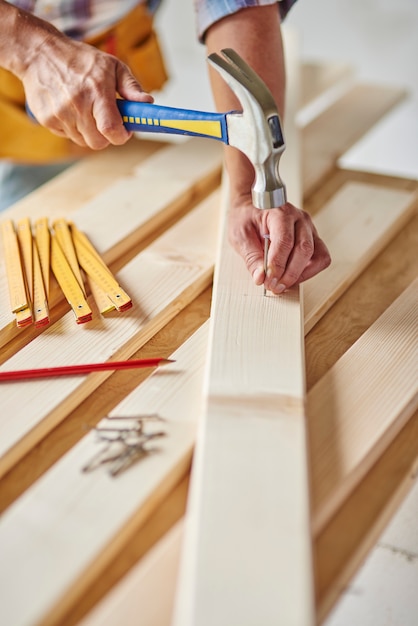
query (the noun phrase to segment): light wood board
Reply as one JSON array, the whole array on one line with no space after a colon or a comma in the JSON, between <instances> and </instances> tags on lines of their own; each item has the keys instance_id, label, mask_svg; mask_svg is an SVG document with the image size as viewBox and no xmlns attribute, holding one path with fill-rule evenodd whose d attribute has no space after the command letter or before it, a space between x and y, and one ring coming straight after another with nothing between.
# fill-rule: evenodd
<instances>
[{"instance_id":1,"label":"light wood board","mask_svg":"<svg viewBox=\"0 0 418 626\"><path fill-rule=\"evenodd\" d=\"M314 223L330 251L332 262L329 268L303 284L305 324L305 333L309 332L317 322L355 280L371 261L388 243L415 213L417 196L409 192L359 183L346 183L331 199L314 218Z\"/></svg>"},{"instance_id":2,"label":"light wood board","mask_svg":"<svg viewBox=\"0 0 418 626\"><path fill-rule=\"evenodd\" d=\"M338 362L308 393L309 437L312 484L313 526L315 534L320 531L414 412L418 406L418 327L417 323L418 303L418 278L344 355Z\"/></svg>"},{"instance_id":3,"label":"light wood board","mask_svg":"<svg viewBox=\"0 0 418 626\"><path fill-rule=\"evenodd\" d=\"M375 123L405 97L405 93L401 89L389 87L357 84L331 106L303 129L302 136L302 184L304 196L310 195L320 183L332 170L336 165L337 159L350 147Z\"/></svg>"},{"instance_id":4,"label":"light wood board","mask_svg":"<svg viewBox=\"0 0 418 626\"><path fill-rule=\"evenodd\" d=\"M190 140L180 145L165 147L135 167L131 166L130 176L121 176L112 184L76 211L66 208L58 210L55 204L51 206L47 201L37 204L37 210L29 213L31 220L42 215L53 219L57 217L69 217L91 240L107 264L111 264L123 253L190 206L203 190L207 193L214 188L219 180L222 161L222 151L216 143L198 139L194 141ZM9 306L8 287L3 254L0 258L0 346L17 336L29 342L37 332L32 329L18 330ZM83 185L90 172L89 161L82 170L79 164L79 185ZM50 309L64 298L61 292L56 288L51 296ZM3 213L13 220L22 213L20 205Z\"/></svg>"},{"instance_id":5,"label":"light wood board","mask_svg":"<svg viewBox=\"0 0 418 626\"><path fill-rule=\"evenodd\" d=\"M341 197L337 194L335 201L332 201L324 210L325 214L322 220L322 224L327 227L330 233L335 231L331 227L333 224L338 234L341 225L340 221L343 216L343 222L349 219L353 197L351 193L348 194L347 201L343 202L345 192L343 192ZM327 307L317 305L323 304L332 300L332 291L335 282L331 279L325 282L328 287L328 292L324 289L318 290L314 290L311 301L319 311L319 317ZM369 187L364 185L359 185L354 187L357 193L358 201L360 205L367 204L367 198L371 191ZM84 458L84 443L79 454L74 454L72 458L72 467L71 471L73 475L77 475L78 468L82 465L82 455ZM397 202L401 203L399 209L406 205L405 200L409 198L408 194L401 193L393 196L390 191L388 198L394 201L393 203L395 207ZM335 246L337 254L341 250L345 255L346 245L350 242L343 237L338 239L338 246ZM132 506L135 502L138 510L143 506L140 496L142 494L132 495L129 500ZM58 469L52 468L49 473L48 484L53 484L57 479L55 473L56 471L60 472L58 464ZM171 471L175 471L176 460L170 459L174 463L173 467L168 463L163 463L168 476ZM356 224L359 226L364 222L357 223L358 218L358 212L355 212L353 216L354 228ZM135 401L129 398L127 404L121 404L120 411ZM367 230L367 224L366 225L366 238L368 234L372 239L373 230ZM180 448L179 455L184 454L183 444L178 442ZM104 519L108 516L106 510L103 510L101 517ZM65 509L66 494L63 494L63 500L62 505ZM55 506L59 508L61 500L55 500ZM51 535L56 531L52 526L48 531ZM80 545L80 550L84 556L85 551L84 547ZM352 265L348 262L346 270L352 269ZM73 541L74 554L78 549L76 545ZM383 207L385 198L383 195L380 199ZM67 471L69 472L69 460L67 459L66 463ZM114 538L110 541L107 535L107 540L108 544L113 542ZM68 586L70 587L73 581L69 579ZM36 485L34 493L41 493L37 489ZM121 528L123 528L122 519L123 515L120 519ZM95 489L99 490L100 486L96 485ZM317 216L321 218L321 211ZM342 230L348 236L347 231ZM191 446L190 441L186 445ZM21 418L18 411L17 416ZM106 483L105 488L109 488ZM371 223L373 226L373 219Z\"/></svg>"},{"instance_id":6,"label":"light wood board","mask_svg":"<svg viewBox=\"0 0 418 626\"><path fill-rule=\"evenodd\" d=\"M189 502L189 512L174 619L175 626L248 626L256 623L288 626L314 623L313 589L305 424L304 419L304 369L303 316L299 287L282 297L263 297L263 288L255 286L242 261L228 243L224 222L215 275L205 401L206 405L196 445ZM287 186L289 200L301 206L299 135L294 116L300 98L298 42L295 37L286 41L288 82L284 133L287 146L280 171ZM225 208L228 196L225 184L223 200ZM292 475L292 486L283 478Z\"/></svg>"},{"instance_id":7,"label":"light wood board","mask_svg":"<svg viewBox=\"0 0 418 626\"><path fill-rule=\"evenodd\" d=\"M216 192L130 262L118 275L119 281L132 298L135 306L127 312L102 318L98 316L82 328L76 324L73 314L69 313L2 365L1 369L52 367L64 363L102 362L111 359L122 360L130 356L211 283L218 230L217 213L219 206L218 194ZM1 388L3 409L0 417L1 443L0 474L4 473L112 373L102 372L79 377L23 381L3 384Z\"/></svg>"},{"instance_id":8,"label":"light wood board","mask_svg":"<svg viewBox=\"0 0 418 626\"><path fill-rule=\"evenodd\" d=\"M353 68L347 65L339 63L330 63L326 65L311 63L302 64L301 71L302 76L301 85L302 86L300 107L296 115L296 120L299 127L303 128L311 122L339 99L352 87L355 82L355 77Z\"/></svg>"},{"instance_id":9,"label":"light wood board","mask_svg":"<svg viewBox=\"0 0 418 626\"><path fill-rule=\"evenodd\" d=\"M338 166L344 169L380 174L418 181L418 99L411 97L400 105L376 125L365 135L347 152L338 161Z\"/></svg>"},{"instance_id":10,"label":"light wood board","mask_svg":"<svg viewBox=\"0 0 418 626\"><path fill-rule=\"evenodd\" d=\"M402 349L411 337L414 316L418 294L416 281L389 309L353 347L330 371L323 379L328 390L323 394L325 400L318 403L314 387L312 399L308 394L309 422L311 429L321 435L325 404L327 416L331 413L327 403L331 394L338 398L338 389L344 388L344 397L360 398L360 410L346 415L343 404L339 411L332 405L335 422L344 422L343 417L350 424L354 418L357 426L350 437L345 438L344 424L339 430L342 434L340 441L349 454L354 450L365 449L365 441L370 441L370 437L364 437L364 428L373 431L369 414L370 402L361 403L364 384L362 376L351 371L359 354L367 350L376 358L376 352L369 335L373 335L375 341L379 342L384 330L382 326L389 318L390 330L395 326L405 336L402 345L398 347L398 354L406 355ZM320 599L319 614L322 620L340 593L343 586L358 566L363 556L369 549L398 504L401 496L414 479L414 469L418 462L418 458L413 462L412 469L409 464L402 470L404 479L385 504L360 544L353 547L346 564L341 560L330 558L322 548L327 542L336 541L340 544L345 533L341 528L343 521L339 515L329 529L318 529L319 538L318 546L321 550L321 572L326 568L326 564L340 563L342 571L335 580L328 580L327 594ZM393 461L393 457L406 460L408 456L405 452L405 441L411 440L410 450L415 449L415 458L418 450L408 434L396 436L402 423L406 417L405 411L393 410L394 404L387 386L382 395L380 421L386 429L384 438L380 437L380 444L384 439L389 448L389 453L385 456L385 446L380 445L379 450L373 454L374 460L378 456L383 458L370 473L370 480L365 477L365 459L357 459L356 478L360 471L365 483L352 498L355 504L348 513L357 517L356 523L359 527L359 518L364 519L369 509L360 503L361 498L370 498L367 494L367 482L374 484L369 490L375 493L376 487L375 483L384 480L384 475L393 470L387 469L397 465ZM402 405L408 405L407 398L412 395L405 392L405 387L416 387L416 377L410 374L414 369L411 359L397 359L389 349L389 359L370 364L375 373L374 378L378 381L384 379L385 373L390 372L394 384L406 373L406 381L399 390ZM110 600L105 599L102 604L86 623L90 626L95 625L99 616L105 615L108 610L115 620L120 613L115 610L121 602L121 594L128 584L131 592L123 595L125 612L137 605L133 589L133 581L147 576L146 563L139 565L128 577L120 591L116 591ZM168 591L166 598L168 607L171 607L175 572L172 567L171 555L179 550L180 534L168 544L162 543L157 552L160 575L159 581ZM323 456L314 455L311 460L320 469L325 467L331 476L339 476L340 459L348 456L343 452L337 456L324 447ZM320 472L312 473L313 493L320 492L323 484ZM344 483L344 478L339 487L346 491L345 496L357 486L358 480L355 485ZM156 600L152 594L143 604L145 610L151 610ZM166 613L160 613L159 626L168 626L170 622ZM409 356L415 352L415 370L416 370L416 341L410 341ZM314 514L318 511L321 518L321 503L314 500ZM329 382L338 376L339 382L337 389ZM170 568L164 573L165 558L171 564ZM380 390L376 390L371 402L374 415L375 396ZM380 483L380 490L389 492L387 486L389 481L385 481L385 490ZM390 423L391 417L397 420L395 427ZM374 462L367 460L366 465L370 469ZM328 546L325 550L332 551L336 547ZM324 511L324 516L328 511L326 501ZM317 594L320 589L320 582L317 582ZM409 319L409 323L404 324L405 316ZM384 336L389 339L389 333L384 332Z\"/></svg>"},{"instance_id":11,"label":"light wood board","mask_svg":"<svg viewBox=\"0 0 418 626\"><path fill-rule=\"evenodd\" d=\"M212 306L211 352L207 391L207 406L196 444L184 550L174 624L183 626L269 624L313 624L312 579L304 413L303 348L302 315L297 288L282 298L264 297L261 289L254 286L241 261L224 241L216 267L215 294Z\"/></svg>"},{"instance_id":12,"label":"light wood board","mask_svg":"<svg viewBox=\"0 0 418 626\"><path fill-rule=\"evenodd\" d=\"M145 626L169 626L171 621L175 594L175 590L184 524L182 520L175 525L157 544L105 598L96 608L81 621L79 626L114 626L119 623L125 626L138 626L138 615Z\"/></svg>"},{"instance_id":13,"label":"light wood board","mask_svg":"<svg viewBox=\"0 0 418 626\"><path fill-rule=\"evenodd\" d=\"M374 465L327 526L318 536L315 543L316 551L316 592L319 624L323 621L378 539L380 535L416 481L418 469L418 413L417 411Z\"/></svg>"},{"instance_id":14,"label":"light wood board","mask_svg":"<svg viewBox=\"0 0 418 626\"><path fill-rule=\"evenodd\" d=\"M2 614L6 624L54 623L75 600L101 568L107 563L131 534L135 520L135 529L164 498L186 472L190 463L198 415L202 408L202 386L207 344L207 325L203 325L173 356L176 362L154 373L112 411L111 415L135 415L139 413L157 413L166 420L162 427L168 435L157 443L158 451L116 478L110 478L105 467L86 474L81 472L83 466L91 460L100 448L94 433L89 433L42 478L5 512L0 522L0 549L2 556ZM161 430L161 423L146 428ZM26 602L18 602L23 593ZM102 426L110 424L104 419Z\"/></svg>"},{"instance_id":15,"label":"light wood board","mask_svg":"<svg viewBox=\"0 0 418 626\"><path fill-rule=\"evenodd\" d=\"M300 105L301 109L310 105L320 97L339 87L342 84L346 84L353 77L354 71L352 67L343 63L333 62L325 64L310 62L304 62L301 66L300 70L301 74L301 88Z\"/></svg>"}]
</instances>

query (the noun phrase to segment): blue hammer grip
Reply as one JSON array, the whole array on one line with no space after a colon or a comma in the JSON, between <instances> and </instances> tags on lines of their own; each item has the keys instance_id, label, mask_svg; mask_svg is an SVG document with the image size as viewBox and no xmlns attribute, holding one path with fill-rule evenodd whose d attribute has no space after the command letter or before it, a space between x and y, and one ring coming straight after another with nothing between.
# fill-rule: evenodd
<instances>
[{"instance_id":1,"label":"blue hammer grip","mask_svg":"<svg viewBox=\"0 0 418 626\"><path fill-rule=\"evenodd\" d=\"M152 104L118 99L117 104L125 127L129 130L134 131L158 133L178 134L211 138L221 141L228 145L226 113L213 113L168 107Z\"/></svg>"},{"instance_id":2,"label":"blue hammer grip","mask_svg":"<svg viewBox=\"0 0 418 626\"><path fill-rule=\"evenodd\" d=\"M117 105L123 121L123 125L130 131L176 134L211 138L228 144L227 113L213 113L168 107L147 103L117 99ZM26 102L25 105L27 115L36 123L37 121Z\"/></svg>"}]
</instances>

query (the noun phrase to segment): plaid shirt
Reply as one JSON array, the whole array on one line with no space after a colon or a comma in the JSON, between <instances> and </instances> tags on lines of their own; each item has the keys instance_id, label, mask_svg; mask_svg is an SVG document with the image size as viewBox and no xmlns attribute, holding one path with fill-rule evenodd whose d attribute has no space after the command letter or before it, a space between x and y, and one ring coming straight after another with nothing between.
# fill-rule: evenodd
<instances>
[{"instance_id":1,"label":"plaid shirt","mask_svg":"<svg viewBox=\"0 0 418 626\"><path fill-rule=\"evenodd\" d=\"M83 39L106 29L131 10L140 0L8 0L12 4L32 13L53 24L62 32L75 39ZM196 24L198 36L201 40L204 33L210 25L227 15L231 14L243 8L274 4L278 1L282 19L296 0L193 0L197 19ZM162 0L142 0L149 8L152 13L156 10Z\"/></svg>"},{"instance_id":2,"label":"plaid shirt","mask_svg":"<svg viewBox=\"0 0 418 626\"><path fill-rule=\"evenodd\" d=\"M197 30L199 39L202 40L205 32L213 23L226 16L234 13L241 9L249 7L270 5L278 3L282 20L283 20L293 4L295 4L296 0L194 0L197 22Z\"/></svg>"}]
</instances>

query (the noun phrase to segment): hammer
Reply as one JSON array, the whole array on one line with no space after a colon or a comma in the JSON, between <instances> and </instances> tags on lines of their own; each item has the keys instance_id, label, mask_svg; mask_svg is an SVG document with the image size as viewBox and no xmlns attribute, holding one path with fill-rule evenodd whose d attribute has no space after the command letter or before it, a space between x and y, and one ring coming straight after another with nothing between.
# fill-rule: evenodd
<instances>
[{"instance_id":1,"label":"hammer","mask_svg":"<svg viewBox=\"0 0 418 626\"><path fill-rule=\"evenodd\" d=\"M263 81L233 49L222 49L222 56L215 53L209 55L208 61L220 74L233 91L243 106L243 110L224 113L203 112L162 106L119 99L117 103L124 125L128 130L146 132L190 135L211 138L236 148L245 154L254 167L255 179L252 188L252 202L258 209L267 209L282 206L286 201L286 190L279 174L279 161L285 147L281 124L276 104L271 93Z\"/></svg>"},{"instance_id":2,"label":"hammer","mask_svg":"<svg viewBox=\"0 0 418 626\"><path fill-rule=\"evenodd\" d=\"M233 91L243 106L242 112L232 111L225 113L215 113L201 112L122 100L118 100L117 104L126 128L133 131L158 132L180 134L213 138L238 149L245 154L254 167L255 177L252 187L252 202L258 209L268 209L281 206L287 202L286 189L280 177L279 170L280 157L286 148L277 107L270 91L253 69L233 50L228 48L221 51L223 56L214 53L208 56L209 63L216 69ZM264 234L264 270L266 274L270 238L268 234ZM265 286L262 294L267 295Z\"/></svg>"},{"instance_id":3,"label":"hammer","mask_svg":"<svg viewBox=\"0 0 418 626\"><path fill-rule=\"evenodd\" d=\"M118 99L117 105L125 127L130 131L175 134L206 137L214 139L236 148L245 154L254 167L255 177L252 187L252 202L256 208L265 209L279 207L286 203L286 189L279 175L279 159L286 148L277 107L270 91L253 69L233 50L228 48L222 50L222 57L216 53L209 55L208 61L220 74L233 91L243 106L243 110L223 113L204 112ZM264 270L267 271L267 261L269 242L269 235L264 234ZM31 111L26 107L29 115L33 118Z\"/></svg>"}]
</instances>

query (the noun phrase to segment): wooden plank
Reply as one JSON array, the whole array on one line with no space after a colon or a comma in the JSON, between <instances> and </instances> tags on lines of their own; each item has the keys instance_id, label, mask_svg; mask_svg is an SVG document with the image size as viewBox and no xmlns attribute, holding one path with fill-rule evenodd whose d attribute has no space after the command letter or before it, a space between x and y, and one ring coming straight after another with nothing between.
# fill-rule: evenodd
<instances>
[{"instance_id":1,"label":"wooden plank","mask_svg":"<svg viewBox=\"0 0 418 626\"><path fill-rule=\"evenodd\" d=\"M317 617L318 625L322 623L355 573L412 486L416 484L418 461L416 441L418 437L418 412L416 412L375 465L371 469L322 533L315 539ZM178 574L181 541L185 523L184 518L170 534L165 536L150 552L149 556L140 561L110 593L102 599L86 618L81 626L100 626L110 619L110 624L123 623L130 624L128 616L139 610L138 597L140 586L150 590L146 597L141 597L141 610L157 616L155 626L169 626L172 617L166 614L172 608L176 578ZM158 573L158 585L154 585L154 576ZM160 587L165 590L164 594L159 594ZM177 563L173 564L173 557L177 559Z\"/></svg>"},{"instance_id":2,"label":"wooden plank","mask_svg":"<svg viewBox=\"0 0 418 626\"><path fill-rule=\"evenodd\" d=\"M351 209L351 204L353 199L351 195L349 197L349 201L342 203L340 198L336 201L330 203L330 206L324 209L326 212L323 221L325 227L328 223L336 225L336 231L339 231L339 220L342 215L348 214ZM312 297L314 302L315 298L321 300L323 298L322 302L326 302L330 300L331 296L331 292L327 292L323 290L314 290ZM370 191L368 186L364 186L366 196L361 196L363 187L361 184L357 190L359 204L360 204L367 199L367 195ZM339 246L337 248L344 250L349 242L351 236L348 232L343 230L347 239L347 242L343 236L343 241L339 241ZM78 467L82 464L82 460L76 455L73 459L73 464L76 466L71 470L74 475L77 475ZM136 501L138 510L141 506L141 502L134 499L133 493L130 497L131 505ZM334 284L332 280L328 280L326 284L327 284L330 290L333 289ZM318 306L314 305L321 312L318 314L322 315L325 307ZM101 517L106 520L107 515L107 511L103 509ZM356 224L357 216L356 212L353 217L354 224ZM57 508L61 505L58 499L55 504ZM403 196L401 193L399 199L403 204ZM52 527L49 532L53 534L54 530ZM121 529L123 529L123 524L121 521ZM49 480L54 481L51 476ZM343 211L339 210L343 206ZM398 199L396 195L394 199ZM95 489L99 489L98 485ZM107 543L110 543L109 538ZM384 204L383 199L382 200L382 204Z\"/></svg>"},{"instance_id":3,"label":"wooden plank","mask_svg":"<svg viewBox=\"0 0 418 626\"><path fill-rule=\"evenodd\" d=\"M305 333L309 332L317 322L355 280L371 261L405 225L415 213L416 195L403 191L361 183L346 183L331 199L314 218L315 225L328 247L332 258L331 266L303 285L305 320Z\"/></svg>"},{"instance_id":4,"label":"wooden plank","mask_svg":"<svg viewBox=\"0 0 418 626\"><path fill-rule=\"evenodd\" d=\"M355 86L341 98L304 128L302 134L302 168L303 192L305 197L311 194L320 183L332 170L335 166L338 158L350 147L375 123L397 104L405 95L404 91L398 88L360 84Z\"/></svg>"},{"instance_id":5,"label":"wooden plank","mask_svg":"<svg viewBox=\"0 0 418 626\"><path fill-rule=\"evenodd\" d=\"M367 555L376 543L377 539L399 507L406 495L416 482L418 467L417 443L418 439L418 413L417 411L397 436L375 465L371 469L323 531L318 536L315 543L316 555L316 593L318 612L318 620L321 624L339 598L342 592L363 562Z\"/></svg>"},{"instance_id":6,"label":"wooden plank","mask_svg":"<svg viewBox=\"0 0 418 626\"><path fill-rule=\"evenodd\" d=\"M255 286L242 261L228 244L225 223L216 267L211 317L210 353L205 400L205 410L195 451L189 507L189 523L186 531L182 565L173 625L184 626L272 624L289 626L314 624L313 585L304 409L303 315L298 287L282 297L263 297L262 289ZM297 41L293 40L287 50L287 75L291 77L287 93L285 135L287 144L299 146L298 132L294 122L295 103L299 97ZM292 149L283 161L283 177L287 184L289 199L298 203L301 198L298 170L299 151Z\"/></svg>"},{"instance_id":7,"label":"wooden plank","mask_svg":"<svg viewBox=\"0 0 418 626\"><path fill-rule=\"evenodd\" d=\"M217 232L218 194L213 194L135 258L118 274L118 280L131 296L135 306L128 312L102 318L97 317L84 328L75 324L72 312L65 316L1 366L2 369L55 366L60 364L102 361L110 359L121 360L129 357L211 282L212 278ZM0 475L4 473L48 432L109 376L110 371L81 377L2 384L2 413L0 419L1 444Z\"/></svg>"},{"instance_id":8,"label":"wooden plank","mask_svg":"<svg viewBox=\"0 0 418 626\"><path fill-rule=\"evenodd\" d=\"M416 522L418 518L418 480L415 478L415 484L385 531L380 535L374 548L350 584L345 590L326 623L326 626L336 626L343 623L346 615L350 615L352 623L363 624L367 623L369 616L373 614L373 623L384 624L389 614L393 624L402 624L402 626L416 626L416 617L418 613L418 597L416 592L418 579L418 528Z\"/></svg>"},{"instance_id":9,"label":"wooden plank","mask_svg":"<svg viewBox=\"0 0 418 626\"><path fill-rule=\"evenodd\" d=\"M196 447L189 510L189 529L186 533L184 563L180 580L180 593L174 623L184 626L242 624L313 624L312 581L308 493L305 440L302 319L297 288L281 298L265 297L246 274L241 261L223 240L221 257L217 265L212 318L212 344L206 409Z\"/></svg>"},{"instance_id":10,"label":"wooden plank","mask_svg":"<svg viewBox=\"0 0 418 626\"><path fill-rule=\"evenodd\" d=\"M27 214L26 212L25 214Z\"/></svg>"},{"instance_id":11,"label":"wooden plank","mask_svg":"<svg viewBox=\"0 0 418 626\"><path fill-rule=\"evenodd\" d=\"M309 437L312 480L313 532L317 535L397 434L418 406L418 380L416 375L418 327L416 323L418 306L418 278L408 288L321 379L308 393Z\"/></svg>"},{"instance_id":12,"label":"wooden plank","mask_svg":"<svg viewBox=\"0 0 418 626\"><path fill-rule=\"evenodd\" d=\"M332 210L326 210L327 219L324 223L328 220L332 223L338 224L341 215L345 215L345 212L339 210L340 204L339 202L331 202ZM77 475L78 470L84 461L76 455L74 459L71 471L71 475ZM74 489L68 488L64 497L64 501L63 505L65 509L65 498L69 497L71 501L75 498L74 493L77 493L77 483L74 481ZM60 466L58 463L48 475L48 482L45 484L50 485L49 481L54 482L53 475L54 477L55 468ZM100 518L107 519L107 510L105 507L102 511L98 506L97 511L101 511ZM140 501L135 500L133 493L130 498L132 506L136 501L136 508L140 507ZM30 510L32 499L31 497L30 499L26 500L26 510ZM126 520L124 518L120 523L120 528L123 529ZM58 555L60 554L59 541L57 540L57 546L56 550ZM60 506L60 500L57 500L54 506L58 509ZM324 296L323 292L317 292L317 297L321 297ZM49 532L52 537L55 530L51 528ZM350 208L350 202L343 206L347 206L347 212ZM344 248L346 243L343 239L341 248ZM64 562L65 557L61 554L60 559ZM39 567L45 567L45 565L40 562ZM83 577L83 581L91 579L89 577L85 578ZM108 486L104 483L104 489L107 490ZM325 294L325 300L330 296ZM68 465L66 472L70 472ZM99 486L96 486L95 490L99 490ZM37 492L40 498L41 491ZM368 192L368 188L366 185L366 193ZM330 287L332 287L332 281L330 281ZM102 498L106 503L106 497ZM69 598L75 598L72 594ZM49 488L47 485L46 489L48 492ZM121 531L123 536L123 531L119 530L117 534ZM106 543L105 542L102 548L103 550ZM361 195L359 201L361 204ZM77 511L74 512L77 516ZM339 229L337 225L337 232ZM347 231L343 230L347 234ZM75 550L74 543L73 546Z\"/></svg>"},{"instance_id":13,"label":"wooden plank","mask_svg":"<svg viewBox=\"0 0 418 626\"><path fill-rule=\"evenodd\" d=\"M60 619L97 574L112 558L127 539L161 502L187 470L190 462L196 427L196 417L201 408L201 390L207 345L207 325L205 325L172 356L177 361L170 367L157 371L112 411L111 415L131 415L156 412L166 420L164 425L167 435L159 444L160 452L147 458L116 478L111 478L104 467L87 474L81 472L82 467L99 451L95 433L89 433L75 446L46 474L3 514L0 524L0 542L2 557L2 614L5 621L11 624L55 623ZM24 603L17 600L22 594L26 597Z\"/></svg>"},{"instance_id":14,"label":"wooden plank","mask_svg":"<svg viewBox=\"0 0 418 626\"><path fill-rule=\"evenodd\" d=\"M79 626L114 626L119 623L128 626L137 626L139 614L144 625L149 626L170 626L172 615L175 593L175 584L178 568L183 530L183 521L176 524L157 544L102 601L96 608L81 621Z\"/></svg>"},{"instance_id":15,"label":"wooden plank","mask_svg":"<svg viewBox=\"0 0 418 626\"><path fill-rule=\"evenodd\" d=\"M335 62L325 63L305 62L301 64L301 89L300 106L302 109L342 84L350 83L354 73L353 69L350 65Z\"/></svg>"},{"instance_id":16,"label":"wooden plank","mask_svg":"<svg viewBox=\"0 0 418 626\"><path fill-rule=\"evenodd\" d=\"M65 208L59 217L71 217L81 231L86 233L107 264L111 264L124 252L141 241L192 205L201 194L213 189L219 180L222 160L222 151L216 143L198 139L185 142L179 145L166 147L135 167L131 164L131 176L119 176L118 180L76 211ZM36 335L35 331L25 330L24 336L17 328L8 305L8 289L3 255L0 259L0 346L18 336L28 342ZM57 207L48 202L48 193L45 198L39 193L40 197L30 218L40 215L57 219ZM80 186L90 173L91 165L88 160L84 167L77 165ZM62 300L62 293L57 288L50 298L52 307ZM5 212L12 220L23 211L20 206ZM164 176L164 185L160 184Z\"/></svg>"},{"instance_id":17,"label":"wooden plank","mask_svg":"<svg viewBox=\"0 0 418 626\"><path fill-rule=\"evenodd\" d=\"M382 120L365 135L347 152L338 161L338 166L344 169L380 174L418 181L418 101L412 97L399 106Z\"/></svg>"},{"instance_id":18,"label":"wooden plank","mask_svg":"<svg viewBox=\"0 0 418 626\"><path fill-rule=\"evenodd\" d=\"M339 99L353 86L355 79L353 67L340 63L317 64L313 63L303 63L300 69L301 73L301 92L300 105L296 115L296 120L299 128L303 128L311 122Z\"/></svg>"},{"instance_id":19,"label":"wooden plank","mask_svg":"<svg viewBox=\"0 0 418 626\"><path fill-rule=\"evenodd\" d=\"M411 433L416 431L417 423L416 418L414 423L394 439L394 443L389 448L387 455L380 448L381 458L364 479L362 484L356 482L356 490L342 508L346 517L340 513L335 516L328 527L319 531L317 540L318 560L317 567L322 574L317 584L317 594L320 601L319 614L322 620L340 594L343 587L359 566L366 553L371 547L387 521L394 511L406 489L413 479L418 460L415 438ZM342 387L350 398L358 398L362 391L363 383L361 376L353 375L351 371L341 371L348 358L344 356L323 380L328 389L324 397L325 404L335 389L329 390L329 377L340 370L340 378L343 382ZM372 362L370 368L376 370L375 377L379 382L382 378L384 369L390 372L396 388L398 378L406 371L409 376L409 382L416 382L409 372L414 371L410 361L403 362L404 354L403 346L399 346L399 353L403 355L401 360L395 358L386 362L382 361L379 368L375 368ZM403 312L414 319L414 308L410 303L411 296L416 302L417 282L392 306L399 310L399 300L403 306ZM172 567L165 575L163 565L164 555L162 551L167 548L161 545L159 553L160 584L169 589L168 599L171 603L172 578L173 574ZM357 343L350 352L351 364L356 364L358 351L364 351L366 343L369 347L369 353L376 354L366 333ZM313 408L317 413L309 415L309 422L321 434L323 405ZM343 431L341 438L348 450L348 443L360 447L367 440L360 428L356 428L356 438L352 437L346 442ZM327 457L329 475L339 475L340 458L334 454ZM369 431L374 429L369 423L368 412L369 406L365 406L355 418L358 425L366 423ZM351 518L356 529L357 545L346 531L347 527L347 517ZM320 473L313 471L313 492L321 491L322 479ZM380 341L382 334L382 320L378 320L371 329ZM128 606L135 606L135 599L133 593L129 599L125 594L125 612ZM390 327L395 326L396 319L390 310L384 315L389 319ZM370 503L370 493L379 493L387 492L386 502L384 497L375 498ZM312 460L317 466L324 465L321 455L313 455ZM105 599L97 614L103 616L108 604ZM136 573L131 574L136 578L140 572L145 576L143 568L139 565ZM313 506L315 515L320 505L314 499ZM386 411L388 406L386 397L382 397L382 403ZM394 468L402 465L399 478ZM407 396L401 388L399 394L406 401ZM392 438L394 434L394 429L385 432ZM338 577L334 578L337 565L340 569ZM370 523L371 511L377 518ZM407 328L402 324L402 333L406 334ZM170 544L170 555L176 547ZM411 342L410 356L415 344ZM117 592L112 602L115 607ZM162 620L160 625L170 623ZM328 586L323 586L325 577ZM153 595L149 605L153 606ZM343 449L341 457L346 458ZM405 335L404 342L408 343L408 339ZM388 402L393 405L393 398ZM360 470L365 473L364 466ZM393 477L388 481L387 476ZM333 402L332 409L336 408ZM117 614L112 613L115 619Z\"/></svg>"},{"instance_id":20,"label":"wooden plank","mask_svg":"<svg viewBox=\"0 0 418 626\"><path fill-rule=\"evenodd\" d=\"M135 167L158 151L164 148L166 144L158 144L154 142L133 139L123 146L111 146L103 151L95 152L81 159L62 173L29 194L8 209L2 216L7 214L16 219L29 216L34 219L44 216L45 207L49 207L57 215L58 209L60 214L68 216L120 178L130 174Z\"/></svg>"}]
</instances>

